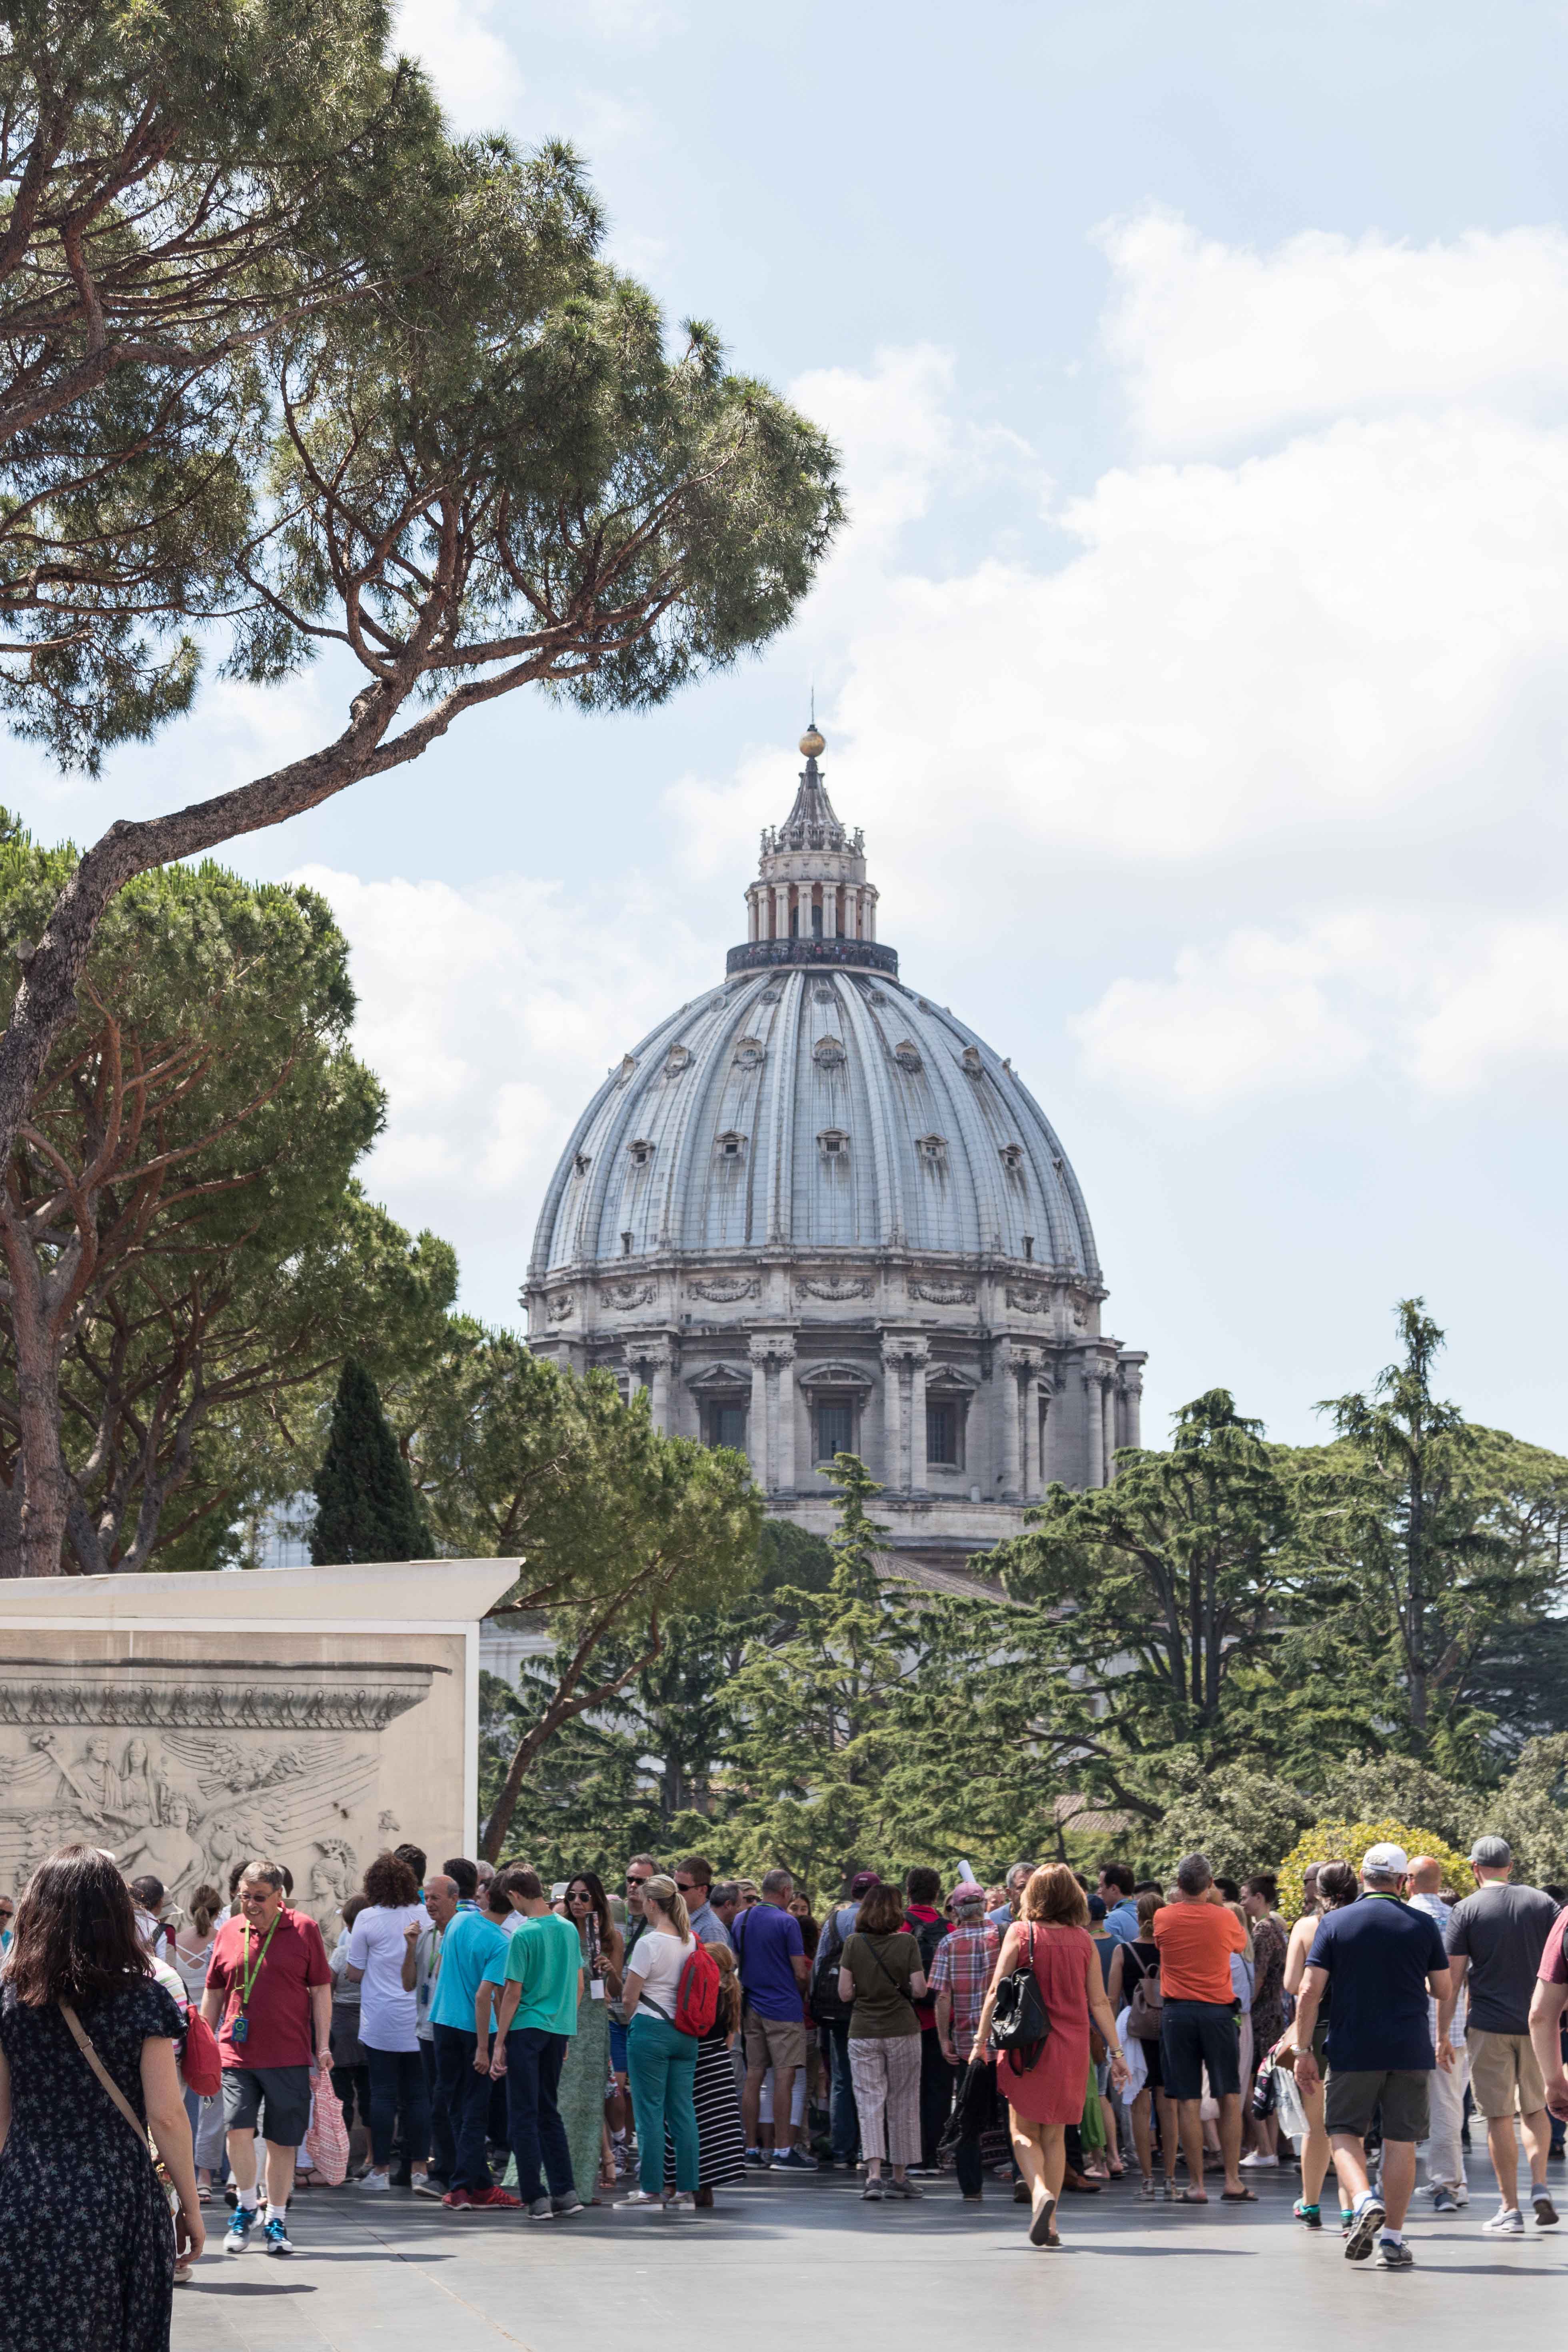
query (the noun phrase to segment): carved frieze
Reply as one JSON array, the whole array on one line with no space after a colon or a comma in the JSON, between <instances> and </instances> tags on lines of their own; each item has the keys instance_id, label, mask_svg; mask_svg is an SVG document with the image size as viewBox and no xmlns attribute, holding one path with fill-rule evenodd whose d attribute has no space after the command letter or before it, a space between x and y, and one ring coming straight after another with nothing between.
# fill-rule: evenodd
<instances>
[{"instance_id":1,"label":"carved frieze","mask_svg":"<svg viewBox=\"0 0 1568 2352\"><path fill-rule=\"evenodd\" d=\"M975 1293L973 1286L958 1283L931 1282L911 1278L908 1286L911 1296L931 1303L945 1306L970 1305L974 1302Z\"/></svg>"},{"instance_id":2,"label":"carved frieze","mask_svg":"<svg viewBox=\"0 0 1568 2352\"><path fill-rule=\"evenodd\" d=\"M1018 1312L1029 1315L1038 1315L1046 1312L1048 1305L1047 1294L1040 1290L1019 1286L1008 1285L1005 1290L1006 1306Z\"/></svg>"},{"instance_id":3,"label":"carved frieze","mask_svg":"<svg viewBox=\"0 0 1568 2352\"><path fill-rule=\"evenodd\" d=\"M651 1281L635 1282L628 1279L600 1284L601 1299L618 1308L627 1309L654 1302L657 1297L657 1285Z\"/></svg>"},{"instance_id":4,"label":"carved frieze","mask_svg":"<svg viewBox=\"0 0 1568 2352\"><path fill-rule=\"evenodd\" d=\"M761 1297L761 1278L736 1276L728 1277L718 1276L706 1280L691 1280L687 1286L689 1294L716 1303L734 1303L742 1299Z\"/></svg>"},{"instance_id":5,"label":"carved frieze","mask_svg":"<svg viewBox=\"0 0 1568 2352\"><path fill-rule=\"evenodd\" d=\"M795 1290L798 1298L814 1297L824 1301L841 1302L871 1296L875 1286L869 1276L831 1276L804 1278L796 1282Z\"/></svg>"},{"instance_id":6,"label":"carved frieze","mask_svg":"<svg viewBox=\"0 0 1568 2352\"><path fill-rule=\"evenodd\" d=\"M571 1292L561 1292L549 1298L547 1308L548 1319L552 1323L560 1323L570 1318L574 1311L574 1299Z\"/></svg>"}]
</instances>

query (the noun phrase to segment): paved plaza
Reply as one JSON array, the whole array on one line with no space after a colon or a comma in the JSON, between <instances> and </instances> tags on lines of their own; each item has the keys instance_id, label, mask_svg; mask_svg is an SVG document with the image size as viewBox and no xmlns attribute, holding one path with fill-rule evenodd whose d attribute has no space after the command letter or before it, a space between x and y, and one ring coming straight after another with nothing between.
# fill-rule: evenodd
<instances>
[{"instance_id":1,"label":"paved plaza","mask_svg":"<svg viewBox=\"0 0 1568 2352\"><path fill-rule=\"evenodd\" d=\"M906 2352L922 2331L1014 2346L1045 2314L1085 2345L1131 2325L1171 2352L1254 2352L1262 2328L1283 2344L1355 2345L1389 2316L1421 2342L1533 2341L1559 2323L1568 2275L1568 2226L1501 2243L1480 2234L1489 2200L1446 2221L1417 2210L1411 2234L1419 2269L1397 2277L1345 2263L1337 2228L1311 2236L1292 2221L1287 2179L1261 2183L1258 2208L1149 2206L1125 2186L1063 2201L1064 2251L1055 2255L1027 2247L1025 2213L999 2189L980 2209L963 2206L950 2183L931 2184L920 2207L865 2206L847 2176L825 2174L725 2191L714 2213L676 2216L593 2210L567 2223L531 2224L514 2216L460 2220L421 2200L316 2190L297 2195L289 2221L300 2252L292 2262L212 2252L175 2303L173 2352L423 2352L451 2346L464 2352L580 2352L606 2335L630 2342L662 2328L673 2343L702 2342L717 2325L730 2341L830 2325L830 2342L863 2352ZM225 2219L222 2205L210 2210L216 2237Z\"/></svg>"}]
</instances>

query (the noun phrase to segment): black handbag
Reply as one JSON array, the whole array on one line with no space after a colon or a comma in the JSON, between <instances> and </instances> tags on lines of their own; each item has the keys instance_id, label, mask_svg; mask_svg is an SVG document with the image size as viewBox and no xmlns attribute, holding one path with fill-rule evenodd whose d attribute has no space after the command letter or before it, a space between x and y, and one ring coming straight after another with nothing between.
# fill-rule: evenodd
<instances>
[{"instance_id":1,"label":"black handbag","mask_svg":"<svg viewBox=\"0 0 1568 2352\"><path fill-rule=\"evenodd\" d=\"M997 1989L988 2037L988 2046L1016 2077L1029 2071L1037 2063L1051 2031L1051 2022L1032 1966L1033 1927L1031 1924L1026 1958L1004 1978Z\"/></svg>"}]
</instances>

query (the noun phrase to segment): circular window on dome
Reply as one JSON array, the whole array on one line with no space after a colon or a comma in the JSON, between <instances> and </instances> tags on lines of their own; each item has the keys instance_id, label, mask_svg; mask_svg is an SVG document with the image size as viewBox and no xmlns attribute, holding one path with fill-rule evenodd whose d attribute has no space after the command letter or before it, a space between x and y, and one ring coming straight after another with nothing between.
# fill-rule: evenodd
<instances>
[{"instance_id":1,"label":"circular window on dome","mask_svg":"<svg viewBox=\"0 0 1568 2352\"><path fill-rule=\"evenodd\" d=\"M845 1063L846 1055L844 1045L837 1036L826 1035L817 1039L812 1049L813 1059L819 1067L829 1068L839 1066Z\"/></svg>"},{"instance_id":2,"label":"circular window on dome","mask_svg":"<svg viewBox=\"0 0 1568 2352\"><path fill-rule=\"evenodd\" d=\"M910 1040L905 1039L893 1047L893 1058L900 1067L908 1074L913 1075L921 1072L923 1067L923 1061L918 1046Z\"/></svg>"},{"instance_id":3,"label":"circular window on dome","mask_svg":"<svg viewBox=\"0 0 1568 2352\"><path fill-rule=\"evenodd\" d=\"M761 1041L753 1036L745 1036L738 1041L733 1056L734 1066L745 1069L760 1067L765 1058L765 1049Z\"/></svg>"}]
</instances>

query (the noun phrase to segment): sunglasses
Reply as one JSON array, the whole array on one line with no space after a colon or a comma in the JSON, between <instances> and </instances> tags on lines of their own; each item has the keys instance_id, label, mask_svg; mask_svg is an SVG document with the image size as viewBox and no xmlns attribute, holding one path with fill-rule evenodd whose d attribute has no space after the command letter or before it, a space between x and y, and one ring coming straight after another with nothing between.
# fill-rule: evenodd
<instances>
[{"instance_id":1,"label":"sunglasses","mask_svg":"<svg viewBox=\"0 0 1568 2352\"><path fill-rule=\"evenodd\" d=\"M649 1881L650 1874L639 1874L627 1873L626 1883L629 1885L636 1886L646 1885Z\"/></svg>"}]
</instances>

